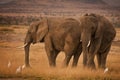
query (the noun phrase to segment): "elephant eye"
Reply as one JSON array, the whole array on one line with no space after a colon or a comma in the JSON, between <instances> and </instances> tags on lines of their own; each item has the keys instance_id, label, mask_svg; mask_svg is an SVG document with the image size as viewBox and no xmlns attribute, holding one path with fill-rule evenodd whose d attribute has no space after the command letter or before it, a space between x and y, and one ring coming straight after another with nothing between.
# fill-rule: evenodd
<instances>
[{"instance_id":1,"label":"elephant eye","mask_svg":"<svg viewBox=\"0 0 120 80\"><path fill-rule=\"evenodd\" d=\"M94 29L94 26L92 26L91 29Z\"/></svg>"}]
</instances>

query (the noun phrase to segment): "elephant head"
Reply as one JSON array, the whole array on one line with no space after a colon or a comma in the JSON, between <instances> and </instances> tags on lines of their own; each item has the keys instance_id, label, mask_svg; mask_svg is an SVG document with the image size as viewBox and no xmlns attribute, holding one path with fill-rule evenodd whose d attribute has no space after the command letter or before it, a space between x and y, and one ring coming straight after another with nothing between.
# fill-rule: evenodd
<instances>
[{"instance_id":1,"label":"elephant head","mask_svg":"<svg viewBox=\"0 0 120 80\"><path fill-rule=\"evenodd\" d=\"M82 19L80 19L81 25L81 36L83 51L83 63L85 67L87 63L87 55L89 51L89 47L91 46L91 42L92 40L100 37L101 33L101 25L102 25L98 20L98 18L93 14L89 14L91 15L86 15L80 18Z\"/></svg>"},{"instance_id":2,"label":"elephant head","mask_svg":"<svg viewBox=\"0 0 120 80\"><path fill-rule=\"evenodd\" d=\"M47 19L41 19L43 20L39 21L31 23L31 24L26 35L24 45L25 43L25 48L24 46L25 52L25 65L26 67L30 66L29 63L29 48L31 43L36 44L34 43L40 42L44 42L45 35L48 33L48 23Z\"/></svg>"}]
</instances>

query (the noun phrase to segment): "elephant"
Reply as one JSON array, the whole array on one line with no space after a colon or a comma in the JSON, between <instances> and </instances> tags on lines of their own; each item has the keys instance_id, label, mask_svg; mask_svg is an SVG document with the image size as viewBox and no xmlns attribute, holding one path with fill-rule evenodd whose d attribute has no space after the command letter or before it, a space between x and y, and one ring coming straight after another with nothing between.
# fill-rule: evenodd
<instances>
[{"instance_id":1,"label":"elephant","mask_svg":"<svg viewBox=\"0 0 120 80\"><path fill-rule=\"evenodd\" d=\"M87 67L91 69L96 69L95 63L94 62L94 58L96 54L97 58L98 68L105 69L106 67L106 62L107 56L110 50L112 42L116 35L116 33L115 29L109 20L103 16L96 14L92 13L90 14L86 14L80 18L81 26L81 37L82 43L83 59L83 63L84 67Z\"/></svg>"},{"instance_id":2,"label":"elephant","mask_svg":"<svg viewBox=\"0 0 120 80\"><path fill-rule=\"evenodd\" d=\"M34 44L41 42L41 43L44 42L45 44L45 49L48 59L50 67L55 67L56 65L56 58L60 51L64 51L65 53L65 58L63 63L63 67L67 67L72 56L73 56L73 60L72 67L76 67L78 62L79 57L82 51L82 43L80 41L81 36L80 31L80 22L77 20L73 18L43 18L39 21L38 21L31 23L26 35L24 43L25 59L25 65L26 67L30 67L29 58L29 50L31 43Z\"/></svg>"}]
</instances>

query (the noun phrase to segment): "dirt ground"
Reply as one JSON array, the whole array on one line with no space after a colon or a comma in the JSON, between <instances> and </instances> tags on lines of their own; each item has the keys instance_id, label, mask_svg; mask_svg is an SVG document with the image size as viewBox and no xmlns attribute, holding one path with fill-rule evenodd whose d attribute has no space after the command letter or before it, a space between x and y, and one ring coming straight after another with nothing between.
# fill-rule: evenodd
<instances>
[{"instance_id":1,"label":"dirt ground","mask_svg":"<svg viewBox=\"0 0 120 80\"><path fill-rule=\"evenodd\" d=\"M94 71L89 70L83 67L82 62L82 56L81 54L78 64L79 65L75 68L71 68L71 66L72 58L71 60L68 68L62 68L62 63L64 59L64 53L62 52L58 55L57 60L57 67L55 68L50 68L48 64L48 61L47 56L45 52L44 45L44 43L40 43L33 45L31 45L30 54L30 60L31 68L28 69L24 68L21 73L17 74L16 73L16 69L20 66L24 65L24 50L23 48L19 49L16 47L23 45L26 32L28 28L28 26L9 25L1 25L0 28L0 80L39 80L78 80L115 80L119 80L120 78L120 29L116 27L117 35L114 41L113 42L110 52L107 59L107 65L108 69L109 69L107 73L104 73L104 71L99 69L98 69ZM8 63L11 62L11 65L8 69ZM96 58L95 61L96 63ZM97 62L96 65L97 67Z\"/></svg>"}]
</instances>

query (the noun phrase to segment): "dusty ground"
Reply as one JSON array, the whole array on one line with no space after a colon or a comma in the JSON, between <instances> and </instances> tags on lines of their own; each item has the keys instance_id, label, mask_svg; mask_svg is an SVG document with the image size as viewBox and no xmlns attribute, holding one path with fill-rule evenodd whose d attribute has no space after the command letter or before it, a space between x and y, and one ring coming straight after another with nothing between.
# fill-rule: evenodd
<instances>
[{"instance_id":1,"label":"dusty ground","mask_svg":"<svg viewBox=\"0 0 120 80\"><path fill-rule=\"evenodd\" d=\"M0 80L21 80L25 79L23 80L57 80L55 79L62 80L81 80L79 79L86 80L119 80L120 78L120 29L116 28L117 32L117 35L114 42L113 41L112 47L108 56L107 61L107 66L109 69L109 71L108 72L104 74L102 70L97 69L96 71L93 71L83 68L82 61L82 56L81 54L77 68L72 69L71 67L71 63L70 63L68 68L62 68L62 63L64 58L64 54L62 51L57 58L57 67L55 68L51 68L49 67L47 57L44 48L44 44L42 43L36 44L31 46L30 55L30 60L31 68L29 69L24 68L20 74L16 74L16 69L20 66L24 65L24 51L23 47L22 49L15 48L22 45L23 45L23 43L26 31L27 31L28 26L24 26L8 25L1 25L0 28ZM8 64L9 60L11 63L11 65L8 69ZM95 61L96 63L96 58ZM72 60L71 61L72 63Z\"/></svg>"}]
</instances>

